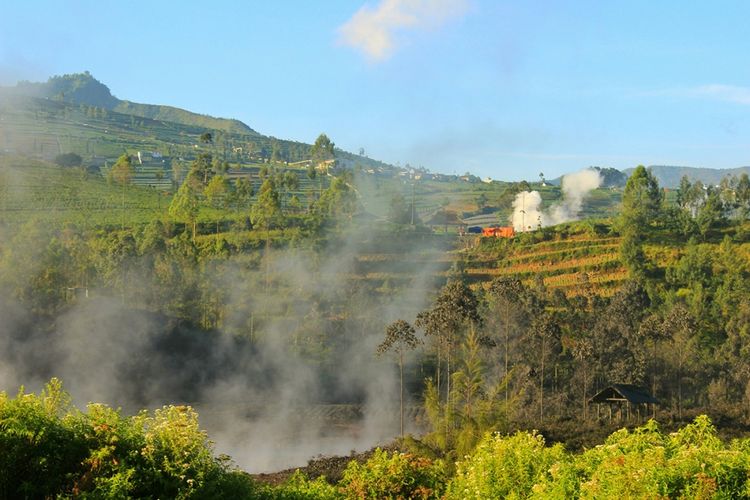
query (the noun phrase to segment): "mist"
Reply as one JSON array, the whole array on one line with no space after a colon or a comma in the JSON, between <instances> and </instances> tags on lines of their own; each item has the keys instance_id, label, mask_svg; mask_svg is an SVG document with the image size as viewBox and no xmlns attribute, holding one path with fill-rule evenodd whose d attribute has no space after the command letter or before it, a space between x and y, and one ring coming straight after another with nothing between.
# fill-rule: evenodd
<instances>
[{"instance_id":1,"label":"mist","mask_svg":"<svg viewBox=\"0 0 750 500\"><path fill-rule=\"evenodd\" d=\"M524 191L517 194L512 204L513 210L511 222L516 231L527 231L542 227L578 220L582 209L584 200L591 191L602 185L602 179L600 173L593 169L585 169L580 171L563 176L561 184L562 200L550 206L548 210L544 210L541 194L537 191Z\"/></svg>"},{"instance_id":2,"label":"mist","mask_svg":"<svg viewBox=\"0 0 750 500\"><path fill-rule=\"evenodd\" d=\"M147 306L149 294L157 293L140 257L127 263L127 282L133 291L119 296L110 290L89 289L89 297L79 296L51 317L44 317L6 292L0 298L0 389L12 394L23 384L29 392L38 390L52 377L59 377L80 409L90 402L103 402L122 409L127 414L168 404L194 405L218 453L227 453L247 472L268 472L302 465L315 456L365 450L394 438L398 433L398 382L395 362L391 357L374 355L388 324L399 318L412 322L417 312L427 307L439 284L445 263L429 256L444 251L432 238L383 236L383 232L363 221L352 221L322 249L289 248L272 250L259 261L249 264L244 254L208 263L200 269L222 301L226 314L220 327L205 331ZM7 231L17 236L0 239L0 258L35 248L30 241L41 236L21 231ZM42 271L43 258L24 259L23 275L30 279ZM397 252L399 260L387 260ZM410 430L418 430L412 420Z\"/></svg>"}]
</instances>

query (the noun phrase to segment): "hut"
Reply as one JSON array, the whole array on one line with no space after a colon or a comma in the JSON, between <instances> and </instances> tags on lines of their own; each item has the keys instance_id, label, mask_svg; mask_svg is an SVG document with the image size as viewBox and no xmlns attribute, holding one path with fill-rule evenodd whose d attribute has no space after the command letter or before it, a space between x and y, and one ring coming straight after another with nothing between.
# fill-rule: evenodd
<instances>
[{"instance_id":1,"label":"hut","mask_svg":"<svg viewBox=\"0 0 750 500\"><path fill-rule=\"evenodd\" d=\"M652 414L655 415L655 406L660 402L650 394L647 390L639 386L628 384L613 384L594 395L588 402L595 403L597 407L597 418L601 418L601 405L607 405L609 420L612 420L614 414L618 420L637 418L639 421L644 416L648 416L650 408Z\"/></svg>"}]
</instances>

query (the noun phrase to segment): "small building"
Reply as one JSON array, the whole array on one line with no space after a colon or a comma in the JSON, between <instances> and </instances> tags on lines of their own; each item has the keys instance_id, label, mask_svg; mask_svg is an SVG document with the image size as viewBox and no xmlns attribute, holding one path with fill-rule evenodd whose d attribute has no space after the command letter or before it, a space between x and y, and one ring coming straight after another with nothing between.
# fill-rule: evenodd
<instances>
[{"instance_id":1,"label":"small building","mask_svg":"<svg viewBox=\"0 0 750 500\"><path fill-rule=\"evenodd\" d=\"M489 227L483 228L482 233L483 237L512 238L516 235L513 226L507 226L503 227Z\"/></svg>"},{"instance_id":2,"label":"small building","mask_svg":"<svg viewBox=\"0 0 750 500\"><path fill-rule=\"evenodd\" d=\"M602 418L602 414L601 409L602 405L606 405L608 410L608 418L612 421L613 415L619 420L629 420L635 418L639 420L644 417L649 415L649 409L651 414L655 414L655 406L660 402L655 398L645 389L636 385L626 384L613 384L594 395L589 401L589 403L595 403L597 407L597 418Z\"/></svg>"}]
</instances>

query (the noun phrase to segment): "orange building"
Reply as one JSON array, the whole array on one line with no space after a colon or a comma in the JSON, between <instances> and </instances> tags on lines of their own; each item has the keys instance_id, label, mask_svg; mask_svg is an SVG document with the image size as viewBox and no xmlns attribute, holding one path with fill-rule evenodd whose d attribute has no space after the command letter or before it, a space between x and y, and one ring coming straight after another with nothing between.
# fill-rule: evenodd
<instances>
[{"instance_id":1,"label":"orange building","mask_svg":"<svg viewBox=\"0 0 750 500\"><path fill-rule=\"evenodd\" d=\"M515 232L513 226L508 226L504 227L489 227L483 228L482 232L482 236L485 237L511 238L515 236Z\"/></svg>"}]
</instances>

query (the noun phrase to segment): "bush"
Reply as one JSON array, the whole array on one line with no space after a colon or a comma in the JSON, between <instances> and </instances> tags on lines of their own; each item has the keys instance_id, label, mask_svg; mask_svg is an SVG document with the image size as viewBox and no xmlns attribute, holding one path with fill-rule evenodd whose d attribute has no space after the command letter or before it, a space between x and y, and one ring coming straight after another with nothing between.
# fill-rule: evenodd
<instances>
[{"instance_id":1,"label":"bush","mask_svg":"<svg viewBox=\"0 0 750 500\"><path fill-rule=\"evenodd\" d=\"M346 498L369 499L403 498L418 499L440 498L446 481L445 467L441 461L435 461L409 454L395 452L391 453L377 449L374 454L364 465L354 461L350 462L340 483L341 491Z\"/></svg>"},{"instance_id":2,"label":"bush","mask_svg":"<svg viewBox=\"0 0 750 500\"><path fill-rule=\"evenodd\" d=\"M255 486L247 475L232 470L226 460L214 458L212 448L204 431L199 428L197 414L189 407L168 406L151 414L145 411L134 417L124 417L117 411L100 404L89 405L86 414L75 410L58 380L53 379L39 396L22 392L13 400L0 392L0 498L48 498L74 496L89 498L119 498L142 497L165 498L251 498L255 491Z\"/></svg>"},{"instance_id":3,"label":"bush","mask_svg":"<svg viewBox=\"0 0 750 500\"><path fill-rule=\"evenodd\" d=\"M501 436L497 434L487 434L473 453L457 464L457 474L448 486L446 498L450 499L525 498L530 496L535 485L550 479L550 470L554 464L568 458L561 445L546 448L544 439L536 433L519 432L512 436Z\"/></svg>"},{"instance_id":4,"label":"bush","mask_svg":"<svg viewBox=\"0 0 750 500\"><path fill-rule=\"evenodd\" d=\"M259 492L258 497L268 500L333 500L343 498L337 487L330 484L321 476L314 480L310 480L298 470L285 483L280 486L267 486Z\"/></svg>"},{"instance_id":5,"label":"bush","mask_svg":"<svg viewBox=\"0 0 750 500\"><path fill-rule=\"evenodd\" d=\"M27 394L21 389L15 399L8 398L4 393L0 393L0 498L37 498L54 497L56 493L70 489L86 455L84 436L73 422L76 417L71 409L69 399L62 391L60 382L54 378L39 395Z\"/></svg>"}]
</instances>

